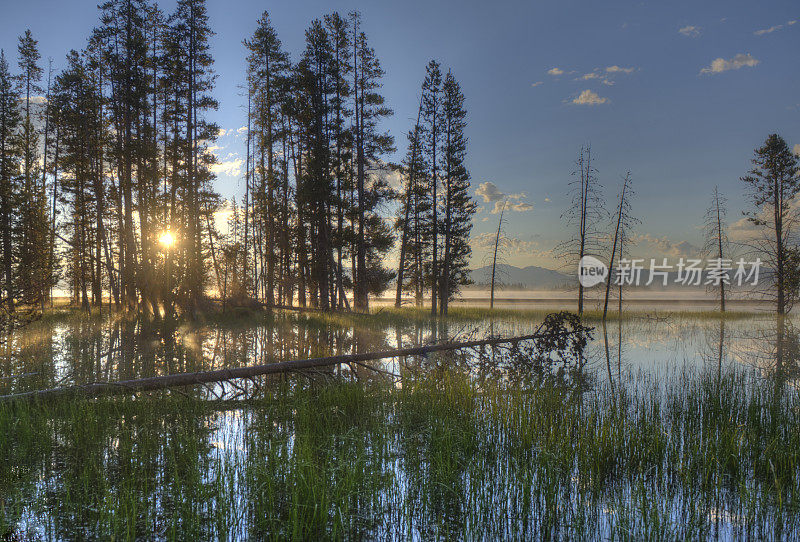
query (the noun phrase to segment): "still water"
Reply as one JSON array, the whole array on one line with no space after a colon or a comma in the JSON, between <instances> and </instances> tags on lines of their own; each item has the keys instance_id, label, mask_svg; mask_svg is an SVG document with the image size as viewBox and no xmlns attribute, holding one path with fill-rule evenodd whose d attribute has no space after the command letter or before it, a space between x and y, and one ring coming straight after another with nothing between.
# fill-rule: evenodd
<instances>
[{"instance_id":1,"label":"still water","mask_svg":"<svg viewBox=\"0 0 800 542\"><path fill-rule=\"evenodd\" d=\"M798 527L800 429L796 386L798 341L793 323L755 314L722 320L685 314L664 316L635 313L602 327L596 321L578 386L545 386L541 378L515 380L503 364L510 351L482 351L383 361L373 370L355 364L307 374L143 396L96 400L71 399L51 404L5 404L0 407L0 536L17 539L134 538L210 539L317 538L346 539L529 538L742 538L793 539ZM392 313L355 317L291 313L178 326L116 317L51 317L7 338L0 367L0 394L323 356L535 332L544 314L504 312L492 318L466 312L445 322Z\"/></svg>"},{"instance_id":2,"label":"still water","mask_svg":"<svg viewBox=\"0 0 800 542\"><path fill-rule=\"evenodd\" d=\"M500 336L510 337L535 333L544 315L527 311L495 318L466 317L437 322L423 317L382 317L310 316L284 311L255 322L245 318L216 323L171 325L129 318L69 316L35 323L5 340L0 368L0 394L100 382L118 381L184 372L203 371L333 355L356 353ZM622 320L610 321L605 328L598 322L589 321L594 339L587 348L588 368L594 370L598 378L612 378L639 371L653 373L672 372L680 368L697 369L720 363L768 369L775 363L776 322L772 316L758 313L722 320L684 313L668 316L635 312ZM785 323L786 341L794 339L793 321ZM387 369L397 368L397 359L383 362Z\"/></svg>"}]
</instances>

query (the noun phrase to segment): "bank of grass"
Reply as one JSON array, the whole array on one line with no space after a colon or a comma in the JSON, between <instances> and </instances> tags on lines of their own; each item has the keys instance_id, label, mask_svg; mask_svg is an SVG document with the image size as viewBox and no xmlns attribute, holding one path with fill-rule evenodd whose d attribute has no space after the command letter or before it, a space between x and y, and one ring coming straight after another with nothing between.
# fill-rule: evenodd
<instances>
[{"instance_id":1,"label":"bank of grass","mask_svg":"<svg viewBox=\"0 0 800 542\"><path fill-rule=\"evenodd\" d=\"M750 310L729 310L722 312L716 309L705 310L669 309L657 305L647 306L640 304L625 307L620 316L615 302L609 309L607 319L639 317L647 315L670 316L695 316L699 318L741 318L770 313L762 308ZM507 306L491 308L479 306L455 304L449 308L448 317L460 319L521 318L547 314L557 310L551 307L536 308ZM91 307L89 312L79 306L66 303L60 303L53 307L46 307L42 313L42 318L50 318L58 321L79 316L84 317L88 315L97 317L127 314L134 317L137 311L125 311L117 309L113 304L104 303L102 307ZM209 309L197 314L195 320L212 322L243 319L262 316L271 312L270 308L246 307L231 305L224 309L219 301L209 303ZM405 305L399 308L389 305L372 306L368 314L381 317L398 317L414 319L425 319L431 317L430 307L426 306L420 307ZM327 314L361 316L358 312L340 310L324 311L320 309L295 307L294 309L274 308L274 312L304 312L308 314ZM589 319L602 319L602 309L586 309L583 314ZM575 311L569 305L569 300L565 300L565 310ZM188 315L182 318L189 321Z\"/></svg>"},{"instance_id":2,"label":"bank of grass","mask_svg":"<svg viewBox=\"0 0 800 542\"><path fill-rule=\"evenodd\" d=\"M720 319L732 320L764 315L764 311L729 311L721 312L717 310L668 310L655 306L651 308L637 306L629 310L625 309L620 313L616 310L609 310L606 320L611 321L647 318L693 318L705 320ZM560 310L552 308L518 308L508 307L496 308L465 306L456 305L449 308L447 318L457 320L487 321L492 319L501 320L523 320L540 319L549 314ZM430 308L404 307L399 308L391 307L376 307L370 313L371 317L391 319L396 318L419 320L431 319ZM585 320L598 322L602 320L602 310L593 309L584 311L583 316Z\"/></svg>"},{"instance_id":3,"label":"bank of grass","mask_svg":"<svg viewBox=\"0 0 800 542\"><path fill-rule=\"evenodd\" d=\"M30 402L0 405L0 534L54 538L301 539L381 538L464 539L698 539L716 535L755 539L796 538L800 530L800 404L796 389L743 372L674 373L663 383L640 375L624 389L602 386L583 394L554 385L519 386L498 381L478 386L467 373L441 368L405 376L400 387L387 382L311 381L303 377L275 380L260 395L245 402L213 402L176 392L130 398L72 401L39 405Z\"/></svg>"}]
</instances>

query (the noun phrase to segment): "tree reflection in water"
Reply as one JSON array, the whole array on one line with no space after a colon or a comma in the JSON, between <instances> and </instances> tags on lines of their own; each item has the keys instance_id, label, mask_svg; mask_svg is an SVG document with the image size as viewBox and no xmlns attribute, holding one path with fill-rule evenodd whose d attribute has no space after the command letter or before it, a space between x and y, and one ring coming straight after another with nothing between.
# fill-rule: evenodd
<instances>
[{"instance_id":1,"label":"tree reflection in water","mask_svg":"<svg viewBox=\"0 0 800 542\"><path fill-rule=\"evenodd\" d=\"M798 335L790 320L777 327L773 319L677 320L669 323L630 318L611 323L584 359L546 355L529 345L385 361L381 373L354 365L311 375L289 375L261 380L237 401L199 388L130 397L5 405L0 410L0 535L57 539L130 537L191 539L250 538L569 538L622 536L675 538L778 537L797 532L798 456L800 432L797 391ZM498 318L481 322L413 319L359 325L334 317L275 316L255 326L233 322L174 327L128 319L48 320L9 341L1 367L3 393L41 387L417 345L450 339L528 333L540 323Z\"/></svg>"}]
</instances>

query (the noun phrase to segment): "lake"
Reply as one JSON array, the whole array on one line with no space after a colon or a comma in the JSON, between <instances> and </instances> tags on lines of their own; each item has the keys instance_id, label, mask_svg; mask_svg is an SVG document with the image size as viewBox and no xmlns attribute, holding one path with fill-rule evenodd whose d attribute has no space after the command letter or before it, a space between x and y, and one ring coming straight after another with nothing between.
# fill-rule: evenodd
<instances>
[{"instance_id":1,"label":"lake","mask_svg":"<svg viewBox=\"0 0 800 542\"><path fill-rule=\"evenodd\" d=\"M348 538L410 539L485 538L743 538L792 539L797 534L800 502L800 406L797 389L798 341L793 318L781 322L763 313L736 313L724 318L704 312L632 312L603 326L589 318L593 336L579 365L560 364L521 345L414 356L143 394L121 394L100 399L75 397L50 401L5 401L0 408L2 467L0 471L0 530L20 539L129 538L221 539ZM448 319L431 320L423 311L376 308L372 315L304 314L288 311L211 318L203 324L151 322L111 315L88 317L69 311L49 315L6 339L0 371L0 394L122 380L498 336L522 336L538 329L547 311L456 307Z\"/></svg>"}]
</instances>

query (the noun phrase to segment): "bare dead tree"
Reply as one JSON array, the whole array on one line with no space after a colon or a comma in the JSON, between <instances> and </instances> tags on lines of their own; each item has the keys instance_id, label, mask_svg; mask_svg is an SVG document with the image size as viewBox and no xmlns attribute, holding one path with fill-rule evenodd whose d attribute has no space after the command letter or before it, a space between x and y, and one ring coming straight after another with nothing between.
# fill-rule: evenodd
<instances>
[{"instance_id":1,"label":"bare dead tree","mask_svg":"<svg viewBox=\"0 0 800 542\"><path fill-rule=\"evenodd\" d=\"M631 183L631 175L628 171L624 178L614 221L615 225L611 255L609 265L609 274L606 284L603 313L603 321L606 320L615 260L618 254L621 256L624 252L626 238L629 238L628 233L633 226L637 221L631 214L630 197L632 196ZM620 280L619 299L619 309L621 312L622 304L622 285Z\"/></svg>"},{"instance_id":2,"label":"bare dead tree","mask_svg":"<svg viewBox=\"0 0 800 542\"><path fill-rule=\"evenodd\" d=\"M714 186L711 202L706 212L704 223L704 232L705 244L703 248L703 254L704 258L730 259L730 246L727 231L726 217L727 213L726 207L727 199L719 193L718 186ZM720 311L725 313L726 301L726 286L725 281L720 281L719 285L713 284L708 285L709 291L719 291Z\"/></svg>"},{"instance_id":3,"label":"bare dead tree","mask_svg":"<svg viewBox=\"0 0 800 542\"><path fill-rule=\"evenodd\" d=\"M633 234L633 229L641 221L630 213L630 207L628 203L634 194L629 182L626 197L626 205L623 209L623 213L618 242L617 253L618 262L630 255L630 249L631 245L635 244L635 237ZM617 309L620 316L623 309L623 281L617 282L617 300L618 304Z\"/></svg>"},{"instance_id":4,"label":"bare dead tree","mask_svg":"<svg viewBox=\"0 0 800 542\"><path fill-rule=\"evenodd\" d=\"M617 261L620 261L624 258L629 255L629 249L633 241L633 237L630 230L632 229L634 223L639 221L633 217L629 217L623 216L622 225L620 231L617 250ZM621 315L623 307L623 282L619 281L617 284L617 306L618 314Z\"/></svg>"},{"instance_id":5,"label":"bare dead tree","mask_svg":"<svg viewBox=\"0 0 800 542\"><path fill-rule=\"evenodd\" d=\"M580 148L576 164L576 169L572 174L574 180L569 184L572 195L572 201L570 207L560 216L566 223L568 229L575 232L574 236L559 244L556 248L556 253L569 265L576 267L578 262L586 255L594 253L600 253L603 249L604 236L600 226L607 218L602 192L602 188L597 179L597 171L592 164L591 149L588 145ZM583 314L584 298L584 288L579 282L578 287L578 313Z\"/></svg>"},{"instance_id":6,"label":"bare dead tree","mask_svg":"<svg viewBox=\"0 0 800 542\"><path fill-rule=\"evenodd\" d=\"M490 302L490 309L493 309L496 280L496 268L498 255L498 251L500 246L502 229L504 214L508 201L509 200L505 199L502 206L498 223L494 246L493 255L491 277Z\"/></svg>"}]
</instances>

